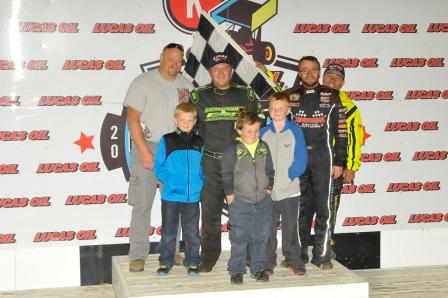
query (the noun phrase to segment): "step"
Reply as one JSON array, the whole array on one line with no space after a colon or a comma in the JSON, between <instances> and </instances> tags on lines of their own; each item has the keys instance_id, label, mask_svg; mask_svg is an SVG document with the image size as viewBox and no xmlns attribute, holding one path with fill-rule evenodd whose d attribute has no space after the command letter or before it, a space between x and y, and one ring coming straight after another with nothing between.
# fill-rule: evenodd
<instances>
[{"instance_id":1,"label":"step","mask_svg":"<svg viewBox=\"0 0 448 298\"><path fill-rule=\"evenodd\" d=\"M150 255L146 262L144 271L136 273L129 272L129 265L127 256L117 256L112 258L112 282L116 294L118 298L127 297L210 297L211 292L213 298L222 297L226 298L253 295L257 297L291 297L299 295L307 295L302 297L368 297L368 283L361 277L334 260L332 260L334 266L333 270L322 270L311 264L306 265L307 272L305 276L294 276L286 268L276 267L274 273L269 282L258 282L251 278L248 274L244 275L244 283L240 285L231 285L229 275L227 271L227 262L230 255L229 251L223 251L217 264L210 273L202 273L196 277L187 276L186 268L177 266L173 267L168 276L161 277L155 273L158 267L158 255ZM279 256L278 263L282 260Z\"/></svg>"}]
</instances>

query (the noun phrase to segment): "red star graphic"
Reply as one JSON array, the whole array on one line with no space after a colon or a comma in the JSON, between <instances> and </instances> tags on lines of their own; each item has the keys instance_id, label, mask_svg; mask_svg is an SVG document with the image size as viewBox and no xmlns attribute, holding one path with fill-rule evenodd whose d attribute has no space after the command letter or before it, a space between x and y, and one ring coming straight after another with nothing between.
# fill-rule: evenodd
<instances>
[{"instance_id":1,"label":"red star graphic","mask_svg":"<svg viewBox=\"0 0 448 298\"><path fill-rule=\"evenodd\" d=\"M95 148L92 143L94 136L95 135L90 136L86 136L82 131L80 137L77 141L76 141L73 143L79 146L80 146L81 152L82 153L84 153L85 150L90 148L91 149L95 149Z\"/></svg>"},{"instance_id":2,"label":"red star graphic","mask_svg":"<svg viewBox=\"0 0 448 298\"><path fill-rule=\"evenodd\" d=\"M363 138L362 145L365 145L366 138L367 139L372 136L368 133L367 132L365 126L363 126Z\"/></svg>"}]
</instances>

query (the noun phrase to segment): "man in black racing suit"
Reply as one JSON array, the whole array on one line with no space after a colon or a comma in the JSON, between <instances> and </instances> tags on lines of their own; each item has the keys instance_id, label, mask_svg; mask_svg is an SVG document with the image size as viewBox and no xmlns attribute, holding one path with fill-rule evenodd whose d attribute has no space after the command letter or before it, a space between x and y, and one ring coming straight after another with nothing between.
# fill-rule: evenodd
<instances>
[{"instance_id":1,"label":"man in black racing suit","mask_svg":"<svg viewBox=\"0 0 448 298\"><path fill-rule=\"evenodd\" d=\"M236 136L234 125L237 113L241 108L245 107L250 111L256 112L260 110L258 101L253 90L243 86L231 83L232 69L227 54L223 53L216 53L209 62L209 72L212 80L210 84L194 89L190 95L190 102L197 107L198 133L204 140L204 151L202 163L203 173L206 179L201 194L202 225L201 230L201 257L200 272L210 272L220 256L221 250L221 214L224 203L224 193L221 174L221 165L222 153L232 142Z\"/></svg>"},{"instance_id":2,"label":"man in black racing suit","mask_svg":"<svg viewBox=\"0 0 448 298\"><path fill-rule=\"evenodd\" d=\"M320 63L314 56L305 56L299 60L299 73L302 83L298 88L287 90L290 95L293 117L296 123L302 128L307 146L308 152L308 164L304 174L300 177L302 194L300 206L299 225L299 234L301 241L303 262L308 262L307 257L309 230L315 210L316 214L315 227L315 238L311 263L324 270L328 270L333 268L330 257L330 235L331 231L330 218L330 194L332 179L341 176L346 157L347 135L345 112L340 100L338 91L319 84L320 70Z\"/></svg>"}]
</instances>

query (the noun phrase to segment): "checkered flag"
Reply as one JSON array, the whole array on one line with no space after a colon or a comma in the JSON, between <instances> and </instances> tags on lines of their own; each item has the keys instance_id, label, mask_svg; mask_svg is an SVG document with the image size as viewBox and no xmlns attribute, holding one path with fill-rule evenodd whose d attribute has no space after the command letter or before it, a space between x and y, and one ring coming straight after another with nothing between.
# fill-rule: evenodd
<instances>
[{"instance_id":1,"label":"checkered flag","mask_svg":"<svg viewBox=\"0 0 448 298\"><path fill-rule=\"evenodd\" d=\"M269 79L267 75L257 68L251 57L245 53L241 47L214 21L208 15L201 13L199 24L196 33L194 34L192 46L185 66L184 73L193 83L196 87L205 85L210 83L211 79L207 70L207 66L211 57L219 52L223 52L228 55L230 61L234 69L232 78L232 82L242 85L251 87L255 92L260 100L267 100L267 97L278 89L277 85Z\"/></svg>"}]
</instances>

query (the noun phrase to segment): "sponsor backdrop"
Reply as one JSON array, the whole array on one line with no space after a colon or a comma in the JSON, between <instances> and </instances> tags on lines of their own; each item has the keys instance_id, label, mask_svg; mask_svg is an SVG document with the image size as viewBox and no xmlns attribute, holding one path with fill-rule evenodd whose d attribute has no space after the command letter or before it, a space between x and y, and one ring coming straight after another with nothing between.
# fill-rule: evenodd
<instances>
[{"instance_id":1,"label":"sponsor backdrop","mask_svg":"<svg viewBox=\"0 0 448 298\"><path fill-rule=\"evenodd\" d=\"M0 5L0 171L0 248L28 248L61 245L74 246L127 243L131 208L127 204L127 181L129 177L129 136L127 132L122 102L130 81L141 72L156 67L162 47L173 40L189 48L198 18L198 10L208 11L250 55L266 64L285 87L290 87L297 82L296 62L303 55L317 55L324 68L330 61L338 61L347 68L345 88L361 110L365 127L362 166L353 185L345 185L335 232L342 233L448 227L447 155L448 129L446 113L448 104L447 65L448 32L447 3L439 1L344 1L342 5L333 1L167 1L112 1L3 1ZM156 200L153 208L152 227L148 232L153 242L160 238L160 202Z\"/></svg>"}]
</instances>

